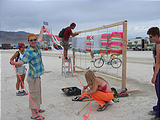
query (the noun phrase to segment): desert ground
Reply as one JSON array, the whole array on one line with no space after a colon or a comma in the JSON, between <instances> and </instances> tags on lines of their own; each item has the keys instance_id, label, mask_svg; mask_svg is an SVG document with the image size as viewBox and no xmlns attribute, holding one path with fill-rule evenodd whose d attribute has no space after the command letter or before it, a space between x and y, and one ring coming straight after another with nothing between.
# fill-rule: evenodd
<instances>
[{"instance_id":1,"label":"desert ground","mask_svg":"<svg viewBox=\"0 0 160 120\"><path fill-rule=\"evenodd\" d=\"M96 109L98 105L95 101L92 101L92 106L91 113L89 117L90 120L148 120L153 117L147 114L151 110L153 105L156 104L157 99L155 94L154 85L151 84L151 80L153 72L152 68L153 64L152 51L127 51L127 90L140 90L140 92L131 95L127 97L123 97L119 98L120 102L110 105L105 111L101 112L97 112ZM81 89L82 87L78 79L74 76L65 77L61 72L62 58L57 57L60 55L59 51L42 51L42 57L44 65L46 71L52 71L43 75L42 76L42 104L41 108L46 110L46 112L42 114L46 120L81 120L85 119L81 116L84 114L88 114L90 110L89 105L82 111L80 115L77 115L77 112L81 110L88 102L76 102L72 101L73 96L69 97L65 95L61 90L62 88L67 87L75 86ZM1 120L30 120L31 114L29 107L29 96L16 96L16 87L15 89L16 81L16 76L14 68L9 63L10 58L14 54L16 50L0 50L0 60L1 90ZM108 80L111 85L112 86L118 89L122 88L121 87L121 81L116 80L103 76L104 79ZM80 79L84 85L86 84L84 76L85 72L76 72L77 75ZM25 85L28 91L28 85L25 79ZM72 55L70 50L69 56L73 56Z\"/></svg>"}]
</instances>

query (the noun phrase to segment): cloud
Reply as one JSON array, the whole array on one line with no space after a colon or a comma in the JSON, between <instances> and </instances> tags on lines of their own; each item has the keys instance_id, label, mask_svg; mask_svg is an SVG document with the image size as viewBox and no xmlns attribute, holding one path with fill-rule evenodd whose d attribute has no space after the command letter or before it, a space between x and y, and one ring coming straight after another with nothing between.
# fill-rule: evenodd
<instances>
[{"instance_id":1,"label":"cloud","mask_svg":"<svg viewBox=\"0 0 160 120\"><path fill-rule=\"evenodd\" d=\"M128 35L131 39L131 37L134 38L135 36L138 37L147 37L147 33L146 35L148 29L151 27L159 27L160 29L160 19L155 19L157 20L152 20L148 21L135 24L133 23L129 23L131 24L127 23L129 24L128 27L128 31L131 31L127 33L129 34Z\"/></svg>"},{"instance_id":2,"label":"cloud","mask_svg":"<svg viewBox=\"0 0 160 120\"><path fill-rule=\"evenodd\" d=\"M139 35L139 33L144 34L146 29L158 23L159 23L160 17L159 15L160 1L150 1L144 0L140 1L126 0L117 0L113 1L109 0L71 0L33 0L1 0L0 5L0 16L1 20L0 25L1 25L0 30L6 30L11 31L24 30L28 32L34 32L38 33L43 21L49 21L49 28L52 28L53 33L57 34L62 28L67 26L73 22L77 23L76 31L81 30L98 27L103 25L110 24L124 20L128 20L128 35Z\"/></svg>"}]
</instances>

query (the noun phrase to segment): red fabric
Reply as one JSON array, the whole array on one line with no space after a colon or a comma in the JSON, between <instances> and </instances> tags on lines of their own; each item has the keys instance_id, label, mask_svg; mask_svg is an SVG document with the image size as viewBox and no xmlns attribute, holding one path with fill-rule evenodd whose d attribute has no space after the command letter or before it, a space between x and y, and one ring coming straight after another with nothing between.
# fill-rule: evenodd
<instances>
[{"instance_id":1,"label":"red fabric","mask_svg":"<svg viewBox=\"0 0 160 120\"><path fill-rule=\"evenodd\" d=\"M104 92L106 92L107 86L107 84L105 84L105 85L102 89L101 91Z\"/></svg>"},{"instance_id":2,"label":"red fabric","mask_svg":"<svg viewBox=\"0 0 160 120\"><path fill-rule=\"evenodd\" d=\"M23 43L18 43L19 48L20 47L25 46L25 44Z\"/></svg>"},{"instance_id":3,"label":"red fabric","mask_svg":"<svg viewBox=\"0 0 160 120\"><path fill-rule=\"evenodd\" d=\"M68 41L70 36L71 34L72 36L72 32L71 27L67 27L64 33L63 41L64 39L64 41Z\"/></svg>"}]
</instances>

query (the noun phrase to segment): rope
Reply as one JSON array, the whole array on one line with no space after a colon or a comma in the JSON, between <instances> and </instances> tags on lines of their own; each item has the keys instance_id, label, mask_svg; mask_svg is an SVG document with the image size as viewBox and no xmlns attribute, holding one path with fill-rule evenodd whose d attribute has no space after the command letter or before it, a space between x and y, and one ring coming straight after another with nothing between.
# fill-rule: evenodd
<instances>
[{"instance_id":1,"label":"rope","mask_svg":"<svg viewBox=\"0 0 160 120\"><path fill-rule=\"evenodd\" d=\"M83 86L82 82L75 72L75 70L74 72L71 66L67 60L65 58L61 50L57 47L64 58L64 59L67 63L68 65L71 69L71 70L75 75L79 81L82 86L84 87L84 84ZM88 116L84 115L83 116L84 119L87 120L88 119L90 114L91 114L91 110L92 106L91 98L89 96L90 104L91 102L90 106L90 110L88 114ZM59 38L54 35L48 32L48 31L44 26L44 30L48 33L48 36L49 34L51 38L54 43L55 43L55 42L52 37L53 36L57 38L57 39ZM58 45L56 44L55 44L56 46Z\"/></svg>"},{"instance_id":2,"label":"rope","mask_svg":"<svg viewBox=\"0 0 160 120\"><path fill-rule=\"evenodd\" d=\"M26 88L21 78L21 77L17 71L14 65L13 66L13 62L11 60L11 65L12 65L20 80L26 92L28 93L29 97L29 98L31 102L34 106L37 111L38 115L39 115L41 120L43 120L43 118L39 112L38 108L37 107L33 101L33 100L30 95L30 94Z\"/></svg>"}]
</instances>

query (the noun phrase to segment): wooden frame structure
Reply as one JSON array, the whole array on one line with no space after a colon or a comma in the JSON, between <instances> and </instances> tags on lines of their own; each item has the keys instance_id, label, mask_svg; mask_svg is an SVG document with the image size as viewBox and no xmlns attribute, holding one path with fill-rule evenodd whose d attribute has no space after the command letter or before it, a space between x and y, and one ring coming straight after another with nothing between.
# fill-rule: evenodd
<instances>
[{"instance_id":1,"label":"wooden frame structure","mask_svg":"<svg viewBox=\"0 0 160 120\"><path fill-rule=\"evenodd\" d=\"M91 29L80 31L77 32L79 33L83 33L95 31L104 29L113 27L121 25L123 26L123 40L122 55L122 62L123 60L122 65L122 89L126 88L126 65L127 59L126 55L127 47L127 20L123 21L115 23L108 25L104 25L104 26ZM75 51L73 51L73 71L75 71L75 66L76 68L75 61Z\"/></svg>"}]
</instances>

